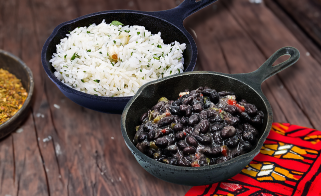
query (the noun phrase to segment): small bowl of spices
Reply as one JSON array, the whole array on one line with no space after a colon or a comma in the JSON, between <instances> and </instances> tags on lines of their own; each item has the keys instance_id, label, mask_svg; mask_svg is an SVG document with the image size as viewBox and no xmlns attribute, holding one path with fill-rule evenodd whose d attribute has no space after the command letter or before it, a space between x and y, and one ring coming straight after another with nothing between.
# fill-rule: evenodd
<instances>
[{"instance_id":1,"label":"small bowl of spices","mask_svg":"<svg viewBox=\"0 0 321 196\"><path fill-rule=\"evenodd\" d=\"M10 53L2 50L0 50L0 140L6 136L17 129L18 127L29 114L28 109L30 105L33 92L34 88L34 84L32 72L26 64L17 57Z\"/></svg>"}]
</instances>

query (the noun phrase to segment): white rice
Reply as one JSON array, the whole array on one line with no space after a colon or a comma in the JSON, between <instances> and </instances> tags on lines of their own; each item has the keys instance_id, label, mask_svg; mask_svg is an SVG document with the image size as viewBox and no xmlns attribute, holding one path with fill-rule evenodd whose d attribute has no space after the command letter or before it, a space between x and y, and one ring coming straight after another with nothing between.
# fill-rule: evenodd
<instances>
[{"instance_id":1,"label":"white rice","mask_svg":"<svg viewBox=\"0 0 321 196\"><path fill-rule=\"evenodd\" d=\"M184 69L183 64L184 62L182 54L186 47L185 43L181 44L176 41L170 44L164 44L161 38L161 33L153 34L142 26L117 26L110 24L106 24L104 20L98 25L92 24L88 27L80 27L75 29L68 34L66 38L60 40L60 44L56 46L57 52L53 54L52 58L50 61L55 69L54 75L65 84L75 89L92 95L113 97L114 96L131 96L135 94L140 86L148 82L167 76L183 72ZM129 36L129 41L125 44L119 36L122 33ZM117 54L118 62L112 60L110 50Z\"/></svg>"}]
</instances>

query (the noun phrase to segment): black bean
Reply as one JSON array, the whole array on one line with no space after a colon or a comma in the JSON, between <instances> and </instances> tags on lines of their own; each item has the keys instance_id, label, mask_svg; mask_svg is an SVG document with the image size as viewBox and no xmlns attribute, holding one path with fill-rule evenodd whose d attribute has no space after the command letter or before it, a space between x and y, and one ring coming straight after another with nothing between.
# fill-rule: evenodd
<instances>
[{"instance_id":1,"label":"black bean","mask_svg":"<svg viewBox=\"0 0 321 196\"><path fill-rule=\"evenodd\" d=\"M165 135L166 131L164 134L162 131L163 130L155 130L155 134L153 139L156 139L164 135Z\"/></svg>"},{"instance_id":2,"label":"black bean","mask_svg":"<svg viewBox=\"0 0 321 196\"><path fill-rule=\"evenodd\" d=\"M264 115L265 114L261 111L258 112L258 113L263 120Z\"/></svg>"},{"instance_id":3,"label":"black bean","mask_svg":"<svg viewBox=\"0 0 321 196\"><path fill-rule=\"evenodd\" d=\"M180 105L180 111L183 113L185 113L185 116L190 116L192 111L191 108L192 110L191 106L187 105Z\"/></svg>"},{"instance_id":4,"label":"black bean","mask_svg":"<svg viewBox=\"0 0 321 196\"><path fill-rule=\"evenodd\" d=\"M245 112L242 112L240 115L241 119L247 122L250 122L251 121L251 117Z\"/></svg>"},{"instance_id":5,"label":"black bean","mask_svg":"<svg viewBox=\"0 0 321 196\"><path fill-rule=\"evenodd\" d=\"M214 117L213 117L208 120L212 123L217 122L223 122L224 121L221 116L220 114L216 113L215 113Z\"/></svg>"},{"instance_id":6,"label":"black bean","mask_svg":"<svg viewBox=\"0 0 321 196\"><path fill-rule=\"evenodd\" d=\"M199 92L203 92L201 91L205 88L201 86L197 88L196 91Z\"/></svg>"},{"instance_id":7,"label":"black bean","mask_svg":"<svg viewBox=\"0 0 321 196\"><path fill-rule=\"evenodd\" d=\"M203 136L195 135L194 137L202 144L206 145L211 144L212 140L211 142L211 137L204 135Z\"/></svg>"},{"instance_id":8,"label":"black bean","mask_svg":"<svg viewBox=\"0 0 321 196\"><path fill-rule=\"evenodd\" d=\"M180 104L179 109L181 112L185 112L188 107L188 105L181 105Z\"/></svg>"},{"instance_id":9,"label":"black bean","mask_svg":"<svg viewBox=\"0 0 321 196\"><path fill-rule=\"evenodd\" d=\"M252 143L255 141L255 138L252 132L246 131L244 131L243 136L242 134L243 139Z\"/></svg>"},{"instance_id":10,"label":"black bean","mask_svg":"<svg viewBox=\"0 0 321 196\"><path fill-rule=\"evenodd\" d=\"M141 142L147 138L147 134L145 133L141 133L138 137L138 141Z\"/></svg>"},{"instance_id":11,"label":"black bean","mask_svg":"<svg viewBox=\"0 0 321 196\"><path fill-rule=\"evenodd\" d=\"M198 113L202 111L203 109L202 104L201 103L197 103L193 105L193 111Z\"/></svg>"},{"instance_id":12,"label":"black bean","mask_svg":"<svg viewBox=\"0 0 321 196\"><path fill-rule=\"evenodd\" d=\"M247 123L243 125L244 132L245 131L251 132L254 136L256 136L258 135L258 131L251 125Z\"/></svg>"},{"instance_id":13,"label":"black bean","mask_svg":"<svg viewBox=\"0 0 321 196\"><path fill-rule=\"evenodd\" d=\"M190 96L188 97L184 99L183 98L182 104L187 105L191 104L193 100L193 98L194 97Z\"/></svg>"},{"instance_id":14,"label":"black bean","mask_svg":"<svg viewBox=\"0 0 321 196\"><path fill-rule=\"evenodd\" d=\"M184 158L182 158L178 160L177 165L182 166L190 166L191 164L189 161Z\"/></svg>"},{"instance_id":15,"label":"black bean","mask_svg":"<svg viewBox=\"0 0 321 196\"><path fill-rule=\"evenodd\" d=\"M146 141L139 143L135 146L142 152L145 153L148 149L149 143Z\"/></svg>"},{"instance_id":16,"label":"black bean","mask_svg":"<svg viewBox=\"0 0 321 196\"><path fill-rule=\"evenodd\" d=\"M240 121L238 117L233 116L225 118L225 120L227 123L228 124L234 126Z\"/></svg>"},{"instance_id":17,"label":"black bean","mask_svg":"<svg viewBox=\"0 0 321 196\"><path fill-rule=\"evenodd\" d=\"M145 132L149 132L154 129L155 129L155 125L153 123L149 122L148 121L145 125L144 123L143 129Z\"/></svg>"},{"instance_id":18,"label":"black bean","mask_svg":"<svg viewBox=\"0 0 321 196\"><path fill-rule=\"evenodd\" d=\"M169 160L169 164L173 165L177 165L177 159L176 158L172 158Z\"/></svg>"},{"instance_id":19,"label":"black bean","mask_svg":"<svg viewBox=\"0 0 321 196\"><path fill-rule=\"evenodd\" d=\"M175 135L175 137L177 140L181 140L185 138L186 137L186 133L182 131L181 132L177 132Z\"/></svg>"},{"instance_id":20,"label":"black bean","mask_svg":"<svg viewBox=\"0 0 321 196\"><path fill-rule=\"evenodd\" d=\"M171 153L176 153L178 149L179 148L175 145L169 145L171 146L167 146L166 149L168 151Z\"/></svg>"},{"instance_id":21,"label":"black bean","mask_svg":"<svg viewBox=\"0 0 321 196\"><path fill-rule=\"evenodd\" d=\"M188 146L185 141L186 140L180 140L177 142L177 146L181 149L183 149L187 147Z\"/></svg>"},{"instance_id":22,"label":"black bean","mask_svg":"<svg viewBox=\"0 0 321 196\"><path fill-rule=\"evenodd\" d=\"M181 105L181 100L179 99L177 100L175 100L172 104L172 106L177 106Z\"/></svg>"},{"instance_id":23,"label":"black bean","mask_svg":"<svg viewBox=\"0 0 321 196\"><path fill-rule=\"evenodd\" d=\"M181 123L184 125L187 125L189 120L188 117L184 117L184 115L181 119Z\"/></svg>"},{"instance_id":24,"label":"black bean","mask_svg":"<svg viewBox=\"0 0 321 196\"><path fill-rule=\"evenodd\" d=\"M198 145L198 143L196 139L192 136L187 136L186 139L186 143L192 146L197 147Z\"/></svg>"},{"instance_id":25,"label":"black bean","mask_svg":"<svg viewBox=\"0 0 321 196\"><path fill-rule=\"evenodd\" d=\"M209 129L209 125L210 125L208 120L201 120L201 121L198 125L200 128L200 132L203 133L207 133Z\"/></svg>"},{"instance_id":26,"label":"black bean","mask_svg":"<svg viewBox=\"0 0 321 196\"><path fill-rule=\"evenodd\" d=\"M160 121L159 119L158 126L160 127L165 126L170 124L174 121L174 117L172 116L166 116L168 117L163 117Z\"/></svg>"},{"instance_id":27,"label":"black bean","mask_svg":"<svg viewBox=\"0 0 321 196\"><path fill-rule=\"evenodd\" d=\"M216 123L211 126L211 130L209 131L213 132L220 131L224 126L224 124L222 123Z\"/></svg>"},{"instance_id":28,"label":"black bean","mask_svg":"<svg viewBox=\"0 0 321 196\"><path fill-rule=\"evenodd\" d=\"M236 129L232 126L227 126L225 127L221 130L221 134L222 138L228 138L234 136L236 132Z\"/></svg>"},{"instance_id":29,"label":"black bean","mask_svg":"<svg viewBox=\"0 0 321 196\"><path fill-rule=\"evenodd\" d=\"M155 137L155 130L151 130L148 134L147 138L148 138L149 141L153 140Z\"/></svg>"},{"instance_id":30,"label":"black bean","mask_svg":"<svg viewBox=\"0 0 321 196\"><path fill-rule=\"evenodd\" d=\"M252 149L252 145L247 141L242 140L240 143L241 148L246 152L250 151Z\"/></svg>"},{"instance_id":31,"label":"black bean","mask_svg":"<svg viewBox=\"0 0 321 196\"><path fill-rule=\"evenodd\" d=\"M219 102L219 95L214 89L210 94L209 96L211 101L215 104Z\"/></svg>"},{"instance_id":32,"label":"black bean","mask_svg":"<svg viewBox=\"0 0 321 196\"><path fill-rule=\"evenodd\" d=\"M179 114L180 113L179 106L170 106L169 111L170 109L171 114Z\"/></svg>"},{"instance_id":33,"label":"black bean","mask_svg":"<svg viewBox=\"0 0 321 196\"><path fill-rule=\"evenodd\" d=\"M187 146L189 147L186 147L183 149L183 153L186 155L194 154L196 152L196 148L195 148L192 146Z\"/></svg>"},{"instance_id":34,"label":"black bean","mask_svg":"<svg viewBox=\"0 0 321 196\"><path fill-rule=\"evenodd\" d=\"M155 106L153 106L152 110L157 110L161 108L161 107L165 105L165 102L164 101L160 101L162 102L158 102Z\"/></svg>"},{"instance_id":35,"label":"black bean","mask_svg":"<svg viewBox=\"0 0 321 196\"><path fill-rule=\"evenodd\" d=\"M200 112L199 115L200 119L207 119L207 111L204 110Z\"/></svg>"},{"instance_id":36,"label":"black bean","mask_svg":"<svg viewBox=\"0 0 321 196\"><path fill-rule=\"evenodd\" d=\"M198 114L194 114L190 116L188 124L191 125L197 124L198 123L200 119L199 120L199 115Z\"/></svg>"},{"instance_id":37,"label":"black bean","mask_svg":"<svg viewBox=\"0 0 321 196\"><path fill-rule=\"evenodd\" d=\"M233 115L237 114L238 113L239 113L238 107L237 107L234 105L228 105L224 108L224 112L225 111Z\"/></svg>"},{"instance_id":38,"label":"black bean","mask_svg":"<svg viewBox=\"0 0 321 196\"><path fill-rule=\"evenodd\" d=\"M211 107L215 104L212 102L211 102L209 97L205 97L203 98L204 100L204 109L206 109Z\"/></svg>"},{"instance_id":39,"label":"black bean","mask_svg":"<svg viewBox=\"0 0 321 196\"><path fill-rule=\"evenodd\" d=\"M216 132L214 133L213 134L213 139L216 144L221 145L223 142L223 140L221 136L220 132Z\"/></svg>"},{"instance_id":40,"label":"black bean","mask_svg":"<svg viewBox=\"0 0 321 196\"><path fill-rule=\"evenodd\" d=\"M174 131L182 131L183 129L183 125L180 123L176 123L173 128Z\"/></svg>"},{"instance_id":41,"label":"black bean","mask_svg":"<svg viewBox=\"0 0 321 196\"><path fill-rule=\"evenodd\" d=\"M162 148L168 147L167 146L168 144L168 140L166 138L162 137L163 138L157 138L155 143L157 147Z\"/></svg>"},{"instance_id":42,"label":"black bean","mask_svg":"<svg viewBox=\"0 0 321 196\"><path fill-rule=\"evenodd\" d=\"M239 142L239 137L236 135L234 135L234 136L230 138L226 141L226 145L229 147L233 147L237 146L237 145Z\"/></svg>"},{"instance_id":43,"label":"black bean","mask_svg":"<svg viewBox=\"0 0 321 196\"><path fill-rule=\"evenodd\" d=\"M206 147L202 150L203 154L209 157L213 157L217 156L221 154L221 150L220 147L213 147L211 148L207 146L208 147Z\"/></svg>"},{"instance_id":44,"label":"black bean","mask_svg":"<svg viewBox=\"0 0 321 196\"><path fill-rule=\"evenodd\" d=\"M254 124L259 125L263 123L260 115L259 114L257 115L253 118L252 118L251 122Z\"/></svg>"},{"instance_id":45,"label":"black bean","mask_svg":"<svg viewBox=\"0 0 321 196\"><path fill-rule=\"evenodd\" d=\"M258 110L257 109L255 105L251 104L246 104L244 105L245 109L245 113L246 112L251 116L255 116L256 115Z\"/></svg>"},{"instance_id":46,"label":"black bean","mask_svg":"<svg viewBox=\"0 0 321 196\"><path fill-rule=\"evenodd\" d=\"M148 117L148 113L147 112L143 114L140 119L141 122L145 122L143 121Z\"/></svg>"},{"instance_id":47,"label":"black bean","mask_svg":"<svg viewBox=\"0 0 321 196\"><path fill-rule=\"evenodd\" d=\"M164 136L168 141L169 143L169 145L171 145L175 143L176 139L174 135L175 134L171 134Z\"/></svg>"},{"instance_id":48,"label":"black bean","mask_svg":"<svg viewBox=\"0 0 321 196\"><path fill-rule=\"evenodd\" d=\"M215 110L209 109L211 110L207 110L207 117L210 118L214 117L218 114L217 113Z\"/></svg>"},{"instance_id":49,"label":"black bean","mask_svg":"<svg viewBox=\"0 0 321 196\"><path fill-rule=\"evenodd\" d=\"M219 95L219 96L223 97L229 95L235 95L235 93L234 92L226 91L222 91L218 93Z\"/></svg>"},{"instance_id":50,"label":"black bean","mask_svg":"<svg viewBox=\"0 0 321 196\"><path fill-rule=\"evenodd\" d=\"M191 134L192 133L194 129L191 127L186 127L184 130L184 132L188 133L186 134Z\"/></svg>"},{"instance_id":51,"label":"black bean","mask_svg":"<svg viewBox=\"0 0 321 196\"><path fill-rule=\"evenodd\" d=\"M192 108L190 107L188 107L185 112L186 117L187 116L190 116L192 113Z\"/></svg>"},{"instance_id":52,"label":"black bean","mask_svg":"<svg viewBox=\"0 0 321 196\"><path fill-rule=\"evenodd\" d=\"M202 90L202 94L208 96L210 95L213 90L208 88L209 89L206 89Z\"/></svg>"},{"instance_id":53,"label":"black bean","mask_svg":"<svg viewBox=\"0 0 321 196\"><path fill-rule=\"evenodd\" d=\"M147 154L149 157L153 157L153 155L155 152L155 150L150 148L150 149L147 150Z\"/></svg>"}]
</instances>

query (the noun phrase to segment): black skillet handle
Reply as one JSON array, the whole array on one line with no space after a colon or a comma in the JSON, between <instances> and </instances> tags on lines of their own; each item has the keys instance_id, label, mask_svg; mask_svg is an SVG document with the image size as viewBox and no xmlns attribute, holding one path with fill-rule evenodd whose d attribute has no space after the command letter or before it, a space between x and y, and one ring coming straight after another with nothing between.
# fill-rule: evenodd
<instances>
[{"instance_id":1,"label":"black skillet handle","mask_svg":"<svg viewBox=\"0 0 321 196\"><path fill-rule=\"evenodd\" d=\"M200 0L196 2L196 0L184 0L181 4L176 7L172 9L158 12L154 12L154 14L178 26L183 24L184 19L188 17L188 16L205 7L217 1L218 0Z\"/></svg>"},{"instance_id":2,"label":"black skillet handle","mask_svg":"<svg viewBox=\"0 0 321 196\"><path fill-rule=\"evenodd\" d=\"M236 77L245 82L257 90L261 90L261 85L265 80L283 70L287 68L297 62L300 56L299 52L296 48L292 47L285 47L283 48L282 48L277 51L271 56L255 71L250 73L244 74L235 74ZM286 55L290 55L290 58L283 62L277 65L273 66L272 66L275 61L280 57Z\"/></svg>"}]
</instances>

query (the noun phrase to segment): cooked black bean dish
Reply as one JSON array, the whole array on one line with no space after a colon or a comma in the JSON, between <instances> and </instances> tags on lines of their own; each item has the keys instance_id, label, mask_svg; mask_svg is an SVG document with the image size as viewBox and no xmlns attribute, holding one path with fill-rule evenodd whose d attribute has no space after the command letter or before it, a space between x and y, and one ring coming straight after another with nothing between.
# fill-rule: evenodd
<instances>
[{"instance_id":1,"label":"cooked black bean dish","mask_svg":"<svg viewBox=\"0 0 321 196\"><path fill-rule=\"evenodd\" d=\"M263 123L264 112L258 110L256 106L247 102L243 99L239 101L233 92L222 91L218 92L207 87L199 87L198 89L190 91L181 92L178 99L174 101L163 97L159 99L158 103L147 112L142 115L140 119L142 124L136 127L136 133L133 142L139 150L148 156L158 161L172 165L198 167L224 162L244 153L251 151L257 142L259 134L259 130Z\"/></svg>"}]
</instances>

